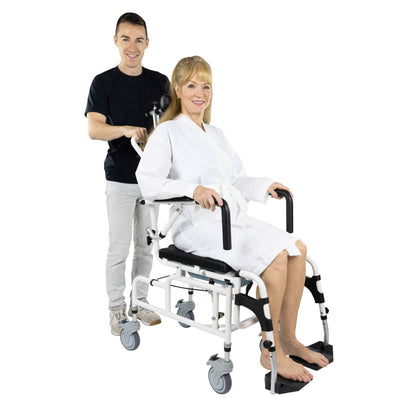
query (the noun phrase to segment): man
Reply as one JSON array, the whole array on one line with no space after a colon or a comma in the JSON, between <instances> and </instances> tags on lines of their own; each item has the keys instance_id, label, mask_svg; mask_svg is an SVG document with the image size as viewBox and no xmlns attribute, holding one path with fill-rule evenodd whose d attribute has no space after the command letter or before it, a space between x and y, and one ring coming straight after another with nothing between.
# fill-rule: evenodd
<instances>
[{"instance_id":1,"label":"man","mask_svg":"<svg viewBox=\"0 0 416 418\"><path fill-rule=\"evenodd\" d=\"M157 72L142 67L142 60L149 43L145 21L135 13L125 13L118 19L114 40L120 54L120 62L118 66L96 76L91 85L85 114L88 120L88 132L91 139L107 141L109 146L104 165L106 177L106 189L109 226L109 244L106 268L106 282L110 313L110 325L112 334L120 335L119 321L126 320L126 307L124 295L125 285L125 264L133 234L134 250L132 272L132 279L138 275L149 277L152 265L151 245L147 245L145 229L150 225L150 217L147 207L139 204L141 194L135 174L140 158L131 145L129 138L134 137L141 147L145 145L148 133L152 127L152 118L145 115L150 110L153 102L159 102L161 96L169 92L169 82L167 77ZM154 312L141 308L138 313L138 317L144 325L155 325L161 322L160 317ZM147 286L142 284L138 291L139 299L145 299L148 291Z\"/></svg>"}]
</instances>

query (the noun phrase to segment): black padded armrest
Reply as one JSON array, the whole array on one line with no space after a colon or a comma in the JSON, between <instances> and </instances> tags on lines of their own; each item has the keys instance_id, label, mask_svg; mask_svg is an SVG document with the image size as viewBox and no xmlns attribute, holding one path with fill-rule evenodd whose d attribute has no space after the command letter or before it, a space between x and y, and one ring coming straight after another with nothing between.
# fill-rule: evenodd
<instances>
[{"instance_id":1,"label":"black padded armrest","mask_svg":"<svg viewBox=\"0 0 416 418\"><path fill-rule=\"evenodd\" d=\"M222 198L223 204L221 207L222 226L223 244L223 250L230 250L232 246L231 241L231 218L228 203ZM179 203L184 202L182 203L194 202L197 204L199 204L189 197L184 196L180 197L168 199L155 200L155 202L160 203Z\"/></svg>"},{"instance_id":2,"label":"black padded armrest","mask_svg":"<svg viewBox=\"0 0 416 418\"><path fill-rule=\"evenodd\" d=\"M278 195L278 196L283 197L286 199L286 228L287 232L292 233L293 233L293 199L289 191L282 189L277 188L275 191Z\"/></svg>"},{"instance_id":3,"label":"black padded armrest","mask_svg":"<svg viewBox=\"0 0 416 418\"><path fill-rule=\"evenodd\" d=\"M162 203L168 203L187 202L191 202L194 200L186 196L181 196L183 197L178 197L167 199L161 199L155 200L155 202Z\"/></svg>"}]
</instances>

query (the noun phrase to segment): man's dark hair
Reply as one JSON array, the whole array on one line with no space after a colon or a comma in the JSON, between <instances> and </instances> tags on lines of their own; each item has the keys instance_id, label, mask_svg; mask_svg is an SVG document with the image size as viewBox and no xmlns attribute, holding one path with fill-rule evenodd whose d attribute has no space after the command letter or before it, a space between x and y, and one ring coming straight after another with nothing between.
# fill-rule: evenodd
<instances>
[{"instance_id":1,"label":"man's dark hair","mask_svg":"<svg viewBox=\"0 0 416 418\"><path fill-rule=\"evenodd\" d=\"M142 26L145 28L146 38L148 37L146 24L143 18L138 15L138 14L130 12L127 12L120 16L117 22L115 34L117 35L118 28L121 23L129 23L135 25Z\"/></svg>"}]
</instances>

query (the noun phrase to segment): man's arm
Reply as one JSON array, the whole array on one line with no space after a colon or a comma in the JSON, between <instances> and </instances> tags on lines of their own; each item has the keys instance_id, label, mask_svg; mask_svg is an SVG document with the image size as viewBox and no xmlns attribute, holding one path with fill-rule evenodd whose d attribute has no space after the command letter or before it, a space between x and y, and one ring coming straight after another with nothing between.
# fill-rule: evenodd
<instances>
[{"instance_id":1,"label":"man's arm","mask_svg":"<svg viewBox=\"0 0 416 418\"><path fill-rule=\"evenodd\" d=\"M90 112L87 114L88 126L88 133L91 139L96 140L110 141L124 136L130 138L134 136L139 144L145 144L147 140L147 132L146 128L130 126L129 125L119 126L113 126L106 123L106 116L96 112Z\"/></svg>"}]
</instances>

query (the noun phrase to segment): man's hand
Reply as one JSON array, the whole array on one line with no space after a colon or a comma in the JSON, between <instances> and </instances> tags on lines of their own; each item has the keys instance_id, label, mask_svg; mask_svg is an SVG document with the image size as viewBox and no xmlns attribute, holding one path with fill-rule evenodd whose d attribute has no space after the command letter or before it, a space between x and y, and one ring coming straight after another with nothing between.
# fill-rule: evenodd
<instances>
[{"instance_id":1,"label":"man's hand","mask_svg":"<svg viewBox=\"0 0 416 418\"><path fill-rule=\"evenodd\" d=\"M123 126L122 131L123 135L129 138L130 138L134 137L136 141L143 150L147 142L148 137L146 128L130 126L126 125L127 126Z\"/></svg>"}]
</instances>

